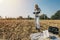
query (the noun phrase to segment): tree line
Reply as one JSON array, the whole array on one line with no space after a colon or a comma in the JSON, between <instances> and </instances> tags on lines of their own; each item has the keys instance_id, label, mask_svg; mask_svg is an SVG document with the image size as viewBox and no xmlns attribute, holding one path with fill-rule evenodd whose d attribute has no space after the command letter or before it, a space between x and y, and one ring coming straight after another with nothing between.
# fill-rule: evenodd
<instances>
[{"instance_id":1,"label":"tree line","mask_svg":"<svg viewBox=\"0 0 60 40\"><path fill-rule=\"evenodd\" d=\"M40 19L45 20L60 20L60 10L59 10L55 13L53 14L55 15L53 15L49 18L47 14L44 14L40 15ZM35 19L33 18L29 16L28 15L28 19Z\"/></svg>"},{"instance_id":2,"label":"tree line","mask_svg":"<svg viewBox=\"0 0 60 40\"><path fill-rule=\"evenodd\" d=\"M42 14L40 17L40 19L44 19L47 20L45 19L54 20L60 20L60 10L58 10L55 14L54 12L54 16L53 14L50 18L45 14Z\"/></svg>"},{"instance_id":3,"label":"tree line","mask_svg":"<svg viewBox=\"0 0 60 40\"><path fill-rule=\"evenodd\" d=\"M48 15L44 14L40 15L40 19L45 20L60 20L60 10L58 10L55 14L54 12L54 16L53 14L49 19ZM22 18L24 17L20 16L16 18L6 17L4 18L0 16L0 20L1 19L13 20L13 19L16 20L22 20L20 19L27 20L25 19L29 20L33 20L35 18L30 17L30 15L28 15L27 18Z\"/></svg>"}]
</instances>

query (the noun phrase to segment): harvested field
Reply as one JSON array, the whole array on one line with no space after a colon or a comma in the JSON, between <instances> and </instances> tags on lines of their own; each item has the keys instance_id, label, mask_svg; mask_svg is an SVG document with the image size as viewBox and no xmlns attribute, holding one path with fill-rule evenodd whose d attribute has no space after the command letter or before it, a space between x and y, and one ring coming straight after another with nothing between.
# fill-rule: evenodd
<instances>
[{"instance_id":1,"label":"harvested field","mask_svg":"<svg viewBox=\"0 0 60 40\"><path fill-rule=\"evenodd\" d=\"M30 35L31 33L35 33L38 32L35 28L35 21L33 20L0 20L0 39L15 40L30 40ZM41 29L40 30L42 31L48 29L49 26L54 26L59 28L60 30L60 20L42 20L40 21ZM59 34L59 36L60 36L60 35Z\"/></svg>"}]
</instances>

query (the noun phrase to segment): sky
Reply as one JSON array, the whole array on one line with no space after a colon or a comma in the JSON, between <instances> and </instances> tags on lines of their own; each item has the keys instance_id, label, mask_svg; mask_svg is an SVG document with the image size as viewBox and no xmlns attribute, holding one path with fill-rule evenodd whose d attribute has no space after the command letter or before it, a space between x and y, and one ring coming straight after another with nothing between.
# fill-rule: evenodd
<instances>
[{"instance_id":1,"label":"sky","mask_svg":"<svg viewBox=\"0 0 60 40\"><path fill-rule=\"evenodd\" d=\"M41 14L47 14L48 17L50 17L59 10L60 10L60 0L0 0L0 16L5 17L5 16L10 17L20 17L18 16L27 17L29 15L32 17L34 17L33 10L34 12L34 5L37 4L38 4L41 10Z\"/></svg>"}]
</instances>

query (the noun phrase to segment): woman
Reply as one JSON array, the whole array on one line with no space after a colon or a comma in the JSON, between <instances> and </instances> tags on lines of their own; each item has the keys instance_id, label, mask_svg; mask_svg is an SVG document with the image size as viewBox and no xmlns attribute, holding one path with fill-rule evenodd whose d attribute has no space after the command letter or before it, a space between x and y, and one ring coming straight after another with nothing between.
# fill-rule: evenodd
<instances>
[{"instance_id":1,"label":"woman","mask_svg":"<svg viewBox=\"0 0 60 40\"><path fill-rule=\"evenodd\" d=\"M35 13L35 17L36 27L36 31L37 29L40 33L40 27L39 20L40 22L39 17L40 17L39 14L41 10L40 9L37 4L35 4L34 15Z\"/></svg>"}]
</instances>

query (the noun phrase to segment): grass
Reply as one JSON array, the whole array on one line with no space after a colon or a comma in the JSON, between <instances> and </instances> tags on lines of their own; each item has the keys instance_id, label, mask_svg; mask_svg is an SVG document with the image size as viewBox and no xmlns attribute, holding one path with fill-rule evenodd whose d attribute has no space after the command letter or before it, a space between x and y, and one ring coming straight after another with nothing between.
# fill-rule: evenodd
<instances>
[{"instance_id":1,"label":"grass","mask_svg":"<svg viewBox=\"0 0 60 40\"><path fill-rule=\"evenodd\" d=\"M30 40L30 34L33 33L38 32L35 28L35 21L33 20L0 20L0 38L11 40ZM60 30L60 20L41 20L40 23L41 27L42 26L40 30L42 31L48 29L49 26L54 26L59 28ZM60 35L59 34L59 36L60 36Z\"/></svg>"}]
</instances>

